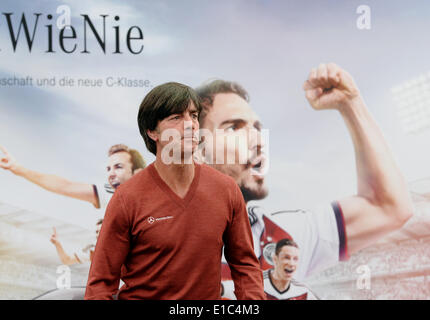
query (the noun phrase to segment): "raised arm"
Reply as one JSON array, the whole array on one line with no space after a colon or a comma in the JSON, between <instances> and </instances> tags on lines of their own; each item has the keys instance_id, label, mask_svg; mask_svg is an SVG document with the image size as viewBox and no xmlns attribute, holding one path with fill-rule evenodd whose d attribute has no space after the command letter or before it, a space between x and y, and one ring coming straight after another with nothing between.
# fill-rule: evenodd
<instances>
[{"instance_id":1,"label":"raised arm","mask_svg":"<svg viewBox=\"0 0 430 320\"><path fill-rule=\"evenodd\" d=\"M0 151L3 153L2 157L0 153L0 168L7 170L18 176L22 177L31 182L49 191L62 195L85 201L92 203L95 207L99 208L98 199L94 191L93 185L85 183L74 182L58 176L50 174L45 174L28 169L19 164L16 160L4 147L0 146Z\"/></svg>"},{"instance_id":2,"label":"raised arm","mask_svg":"<svg viewBox=\"0 0 430 320\"><path fill-rule=\"evenodd\" d=\"M64 265L71 265L79 263L78 259L74 256L72 257L67 254L64 249L61 243L58 239L56 231L56 229L54 226L53 230L53 234L52 234L50 239L51 243L53 243L56 248L57 253L61 261Z\"/></svg>"},{"instance_id":3,"label":"raised arm","mask_svg":"<svg viewBox=\"0 0 430 320\"><path fill-rule=\"evenodd\" d=\"M344 215L347 238L348 253L351 254L368 246L387 234L402 227L413 214L413 208L406 182L398 168L381 131L366 106L355 83L349 74L336 65L332 64L321 64L317 69L313 69L304 85L307 100L315 110L333 109L338 110L346 123L354 145L358 183L357 194L337 201Z\"/></svg>"}]
</instances>

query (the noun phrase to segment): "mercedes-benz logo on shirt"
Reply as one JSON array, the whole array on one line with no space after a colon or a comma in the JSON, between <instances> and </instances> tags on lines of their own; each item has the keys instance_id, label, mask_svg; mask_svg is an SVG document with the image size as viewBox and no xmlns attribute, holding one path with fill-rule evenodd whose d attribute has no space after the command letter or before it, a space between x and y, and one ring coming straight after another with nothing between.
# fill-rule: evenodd
<instances>
[{"instance_id":1,"label":"mercedes-benz logo on shirt","mask_svg":"<svg viewBox=\"0 0 430 320\"><path fill-rule=\"evenodd\" d=\"M148 218L148 223L153 224L151 223L155 222L155 218L151 216L151 217Z\"/></svg>"}]
</instances>

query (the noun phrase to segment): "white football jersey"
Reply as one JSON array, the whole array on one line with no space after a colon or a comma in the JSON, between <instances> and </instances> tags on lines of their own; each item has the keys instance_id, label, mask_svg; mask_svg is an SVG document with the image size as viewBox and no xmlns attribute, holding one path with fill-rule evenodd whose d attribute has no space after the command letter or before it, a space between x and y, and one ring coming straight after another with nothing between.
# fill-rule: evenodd
<instances>
[{"instance_id":1,"label":"white football jersey","mask_svg":"<svg viewBox=\"0 0 430 320\"><path fill-rule=\"evenodd\" d=\"M289 285L286 290L280 291L275 287L269 274L274 270L270 269L263 272L264 286L264 290L266 294L267 300L319 300L316 294L311 291L308 287L301 283L293 279L291 280Z\"/></svg>"},{"instance_id":2,"label":"white football jersey","mask_svg":"<svg viewBox=\"0 0 430 320\"><path fill-rule=\"evenodd\" d=\"M347 259L347 244L344 219L341 209L337 202L333 202L331 205L321 206L311 210L285 210L266 215L260 207L254 206L248 207L248 213L252 229L255 253L260 262L262 270L267 270L273 267L272 255L278 241L285 238L295 240L300 250L298 267L295 276L296 280L301 281L311 274L325 269L335 265L338 261ZM229 267L223 257L222 276L225 298L234 298L233 290L234 290Z\"/></svg>"}]
</instances>

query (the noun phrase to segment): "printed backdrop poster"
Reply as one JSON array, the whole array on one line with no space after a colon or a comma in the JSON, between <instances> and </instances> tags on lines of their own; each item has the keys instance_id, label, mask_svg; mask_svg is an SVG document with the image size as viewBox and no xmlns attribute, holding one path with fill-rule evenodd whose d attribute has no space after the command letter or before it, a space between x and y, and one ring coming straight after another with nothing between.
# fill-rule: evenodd
<instances>
[{"instance_id":1,"label":"printed backdrop poster","mask_svg":"<svg viewBox=\"0 0 430 320\"><path fill-rule=\"evenodd\" d=\"M27 169L64 178L71 181L100 186L106 185L107 150L114 144L125 144L141 153L148 165L155 157L147 150L137 127L137 112L142 99L153 87L166 82L175 81L195 87L215 78L239 82L249 93L251 107L269 133L270 145L268 152L270 166L265 178L269 195L263 199L252 201L248 204L272 213L284 210L309 209L356 193L357 181L354 152L348 131L337 111L317 112L308 105L302 86L311 69L322 63L334 62L349 72L355 80L371 113L380 127L409 186L414 204L414 215L402 228L328 269L312 274L302 279L321 299L428 299L430 295L430 215L428 204L430 191L428 142L430 137L430 69L428 57L430 42L426 40L429 27L430 4L423 1L283 1L267 0L241 1L67 1L5 1L0 4L0 144L4 149L0 157L7 154ZM58 288L85 286L89 263L78 259L80 263L64 266L51 240L53 234L71 257L87 254L95 241L97 222L105 213L90 203L52 193L7 170L0 169L0 299L31 299L47 291Z\"/></svg>"}]
</instances>

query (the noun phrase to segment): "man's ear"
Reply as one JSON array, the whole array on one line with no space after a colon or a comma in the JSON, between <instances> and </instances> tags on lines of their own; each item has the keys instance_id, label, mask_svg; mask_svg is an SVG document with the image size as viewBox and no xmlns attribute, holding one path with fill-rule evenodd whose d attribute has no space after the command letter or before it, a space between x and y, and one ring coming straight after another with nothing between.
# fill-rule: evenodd
<instances>
[{"instance_id":1,"label":"man's ear","mask_svg":"<svg viewBox=\"0 0 430 320\"><path fill-rule=\"evenodd\" d=\"M158 141L158 137L159 139L158 134L157 129L156 129L152 131L148 129L147 131L147 135L155 142Z\"/></svg>"}]
</instances>

